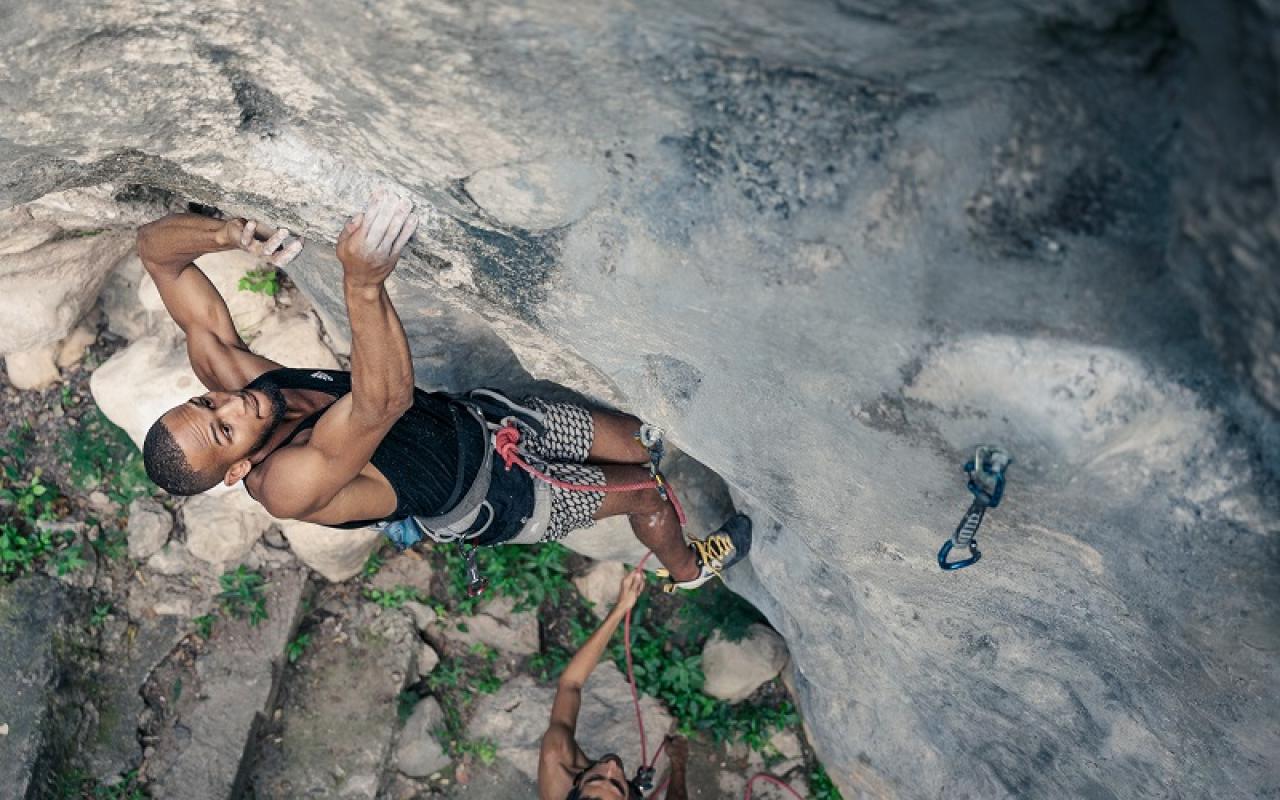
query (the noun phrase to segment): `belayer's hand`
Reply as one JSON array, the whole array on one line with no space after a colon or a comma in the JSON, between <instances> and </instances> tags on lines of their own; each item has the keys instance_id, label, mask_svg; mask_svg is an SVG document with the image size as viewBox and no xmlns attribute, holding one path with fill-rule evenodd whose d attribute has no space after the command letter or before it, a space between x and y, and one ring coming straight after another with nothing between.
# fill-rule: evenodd
<instances>
[{"instance_id":1,"label":"belayer's hand","mask_svg":"<svg viewBox=\"0 0 1280 800\"><path fill-rule=\"evenodd\" d=\"M641 571L636 570L627 574L622 580L620 584L619 596L615 607L617 611L625 613L634 607L645 586L645 576Z\"/></svg>"},{"instance_id":2,"label":"belayer's hand","mask_svg":"<svg viewBox=\"0 0 1280 800\"><path fill-rule=\"evenodd\" d=\"M225 247L234 247L262 258L271 266L282 267L291 262L302 251L303 243L300 238L290 238L290 231L283 227L273 231L256 220L248 220L241 218L234 218L226 221L222 230L218 232L218 241Z\"/></svg>"},{"instance_id":3,"label":"belayer's hand","mask_svg":"<svg viewBox=\"0 0 1280 800\"><path fill-rule=\"evenodd\" d=\"M398 197L383 189L378 189L373 194L365 211L352 218L342 230L337 243L337 255L344 268L345 281L353 288L379 287L393 271L402 249L416 229L419 220L410 201Z\"/></svg>"}]
</instances>

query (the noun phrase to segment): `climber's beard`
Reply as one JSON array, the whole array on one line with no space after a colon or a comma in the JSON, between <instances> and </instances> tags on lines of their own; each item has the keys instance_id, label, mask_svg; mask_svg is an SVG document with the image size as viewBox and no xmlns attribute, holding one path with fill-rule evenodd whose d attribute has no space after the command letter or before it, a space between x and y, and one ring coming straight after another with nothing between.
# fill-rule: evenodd
<instances>
[{"instance_id":1,"label":"climber's beard","mask_svg":"<svg viewBox=\"0 0 1280 800\"><path fill-rule=\"evenodd\" d=\"M283 421L287 410L286 400L280 387L273 380L260 378L255 388L267 396L270 402L270 419L251 451L256 456L264 456L269 454L262 452Z\"/></svg>"}]
</instances>

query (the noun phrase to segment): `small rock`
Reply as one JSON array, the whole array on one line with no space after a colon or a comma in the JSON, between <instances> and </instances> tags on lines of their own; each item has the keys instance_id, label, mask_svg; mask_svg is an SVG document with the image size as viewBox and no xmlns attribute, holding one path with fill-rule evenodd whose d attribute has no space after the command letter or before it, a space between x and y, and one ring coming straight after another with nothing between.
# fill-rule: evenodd
<instances>
[{"instance_id":1,"label":"small rock","mask_svg":"<svg viewBox=\"0 0 1280 800\"><path fill-rule=\"evenodd\" d=\"M237 563L249 555L256 541L269 525L269 518L242 511L230 496L202 494L189 498L182 508L182 519L187 532L187 548L192 555L206 562L220 566Z\"/></svg>"},{"instance_id":2,"label":"small rock","mask_svg":"<svg viewBox=\"0 0 1280 800\"><path fill-rule=\"evenodd\" d=\"M197 567L197 563L190 555L183 543L176 541L171 541L164 545L147 560L147 568L152 571L165 576L177 576L191 571Z\"/></svg>"},{"instance_id":3,"label":"small rock","mask_svg":"<svg viewBox=\"0 0 1280 800\"><path fill-rule=\"evenodd\" d=\"M401 586L413 589L423 596L430 596L433 572L430 562L420 557L410 551L392 558L382 566L371 582L373 588L391 591Z\"/></svg>"},{"instance_id":4,"label":"small rock","mask_svg":"<svg viewBox=\"0 0 1280 800\"><path fill-rule=\"evenodd\" d=\"M6 723L0 723L0 736L7 736L9 732L9 725Z\"/></svg>"},{"instance_id":5,"label":"small rock","mask_svg":"<svg viewBox=\"0 0 1280 800\"><path fill-rule=\"evenodd\" d=\"M438 616L434 609L421 603L410 601L403 604L403 609L409 614L413 621L416 629L421 633L427 632L431 625L437 621Z\"/></svg>"},{"instance_id":6,"label":"small rock","mask_svg":"<svg viewBox=\"0 0 1280 800\"><path fill-rule=\"evenodd\" d=\"M173 519L169 512L158 502L150 498L137 498L130 503L128 515L128 553L131 558L141 560L149 558L163 548L168 539L173 527Z\"/></svg>"},{"instance_id":7,"label":"small rock","mask_svg":"<svg viewBox=\"0 0 1280 800\"><path fill-rule=\"evenodd\" d=\"M433 631L452 644L467 648L480 642L510 655L531 655L538 652L540 639L538 619L533 611L514 612L515 601L505 597L497 597L480 606L475 616L435 625Z\"/></svg>"},{"instance_id":8,"label":"small rock","mask_svg":"<svg viewBox=\"0 0 1280 800\"><path fill-rule=\"evenodd\" d=\"M731 703L739 702L747 698L761 685L777 676L789 660L783 638L766 626L757 624L751 626L749 635L739 642L730 642L720 637L718 633L709 640L703 650L703 668L706 678L703 688L704 693Z\"/></svg>"},{"instance_id":9,"label":"small rock","mask_svg":"<svg viewBox=\"0 0 1280 800\"><path fill-rule=\"evenodd\" d=\"M112 513L119 507L103 492L99 490L93 490L88 496L88 500L90 504L94 509L103 514Z\"/></svg>"},{"instance_id":10,"label":"small rock","mask_svg":"<svg viewBox=\"0 0 1280 800\"><path fill-rule=\"evenodd\" d=\"M281 531L278 526L273 525L264 535L262 539L263 543L268 547L274 549L283 550L288 548L288 542Z\"/></svg>"},{"instance_id":11,"label":"small rock","mask_svg":"<svg viewBox=\"0 0 1280 800\"><path fill-rule=\"evenodd\" d=\"M439 655L429 644L423 643L419 651L417 659L417 672L420 678L424 678L432 672L438 666L440 659Z\"/></svg>"},{"instance_id":12,"label":"small rock","mask_svg":"<svg viewBox=\"0 0 1280 800\"><path fill-rule=\"evenodd\" d=\"M628 571L622 562L612 561L596 562L583 574L574 578L573 582L584 599L592 604L592 609L596 616L603 619L617 599L621 581Z\"/></svg>"},{"instance_id":13,"label":"small rock","mask_svg":"<svg viewBox=\"0 0 1280 800\"><path fill-rule=\"evenodd\" d=\"M86 322L81 322L59 345L55 360L57 366L64 369L72 367L80 361L89 347L96 341L96 333Z\"/></svg>"},{"instance_id":14,"label":"small rock","mask_svg":"<svg viewBox=\"0 0 1280 800\"><path fill-rule=\"evenodd\" d=\"M426 698L418 703L404 727L395 756L397 767L400 772L411 777L423 778L444 769L451 765L451 760L431 731L443 725L443 712L436 698Z\"/></svg>"},{"instance_id":15,"label":"small rock","mask_svg":"<svg viewBox=\"0 0 1280 800\"><path fill-rule=\"evenodd\" d=\"M381 533L370 528L347 530L334 529L298 520L279 520L278 524L294 553L301 562L330 581L337 582L346 580L361 572L370 555L381 543L383 538Z\"/></svg>"},{"instance_id":16,"label":"small rock","mask_svg":"<svg viewBox=\"0 0 1280 800\"><path fill-rule=\"evenodd\" d=\"M42 390L58 381L60 374L55 361L56 345L45 345L30 350L10 354L5 357L6 370L10 381L16 388L24 390Z\"/></svg>"},{"instance_id":17,"label":"small rock","mask_svg":"<svg viewBox=\"0 0 1280 800\"><path fill-rule=\"evenodd\" d=\"M794 731L785 729L776 732L769 741L770 746L781 756L785 759L794 759L802 757L802 749L799 737Z\"/></svg>"}]
</instances>

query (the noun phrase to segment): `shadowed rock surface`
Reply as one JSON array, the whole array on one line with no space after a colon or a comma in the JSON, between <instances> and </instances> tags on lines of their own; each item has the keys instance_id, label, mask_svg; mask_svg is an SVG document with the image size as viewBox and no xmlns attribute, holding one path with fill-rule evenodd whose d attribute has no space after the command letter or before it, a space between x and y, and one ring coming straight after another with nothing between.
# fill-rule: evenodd
<instances>
[{"instance_id":1,"label":"shadowed rock surface","mask_svg":"<svg viewBox=\"0 0 1280 800\"><path fill-rule=\"evenodd\" d=\"M1279 791L1277 563L1277 280L1275 3L1112 0L1043 3L835 2L572 3L219 3L195 12L111 1L87 6L18 0L0 14L0 210L72 186L137 184L304 231L312 244L290 272L331 318L342 320L340 271L331 248L341 221L379 183L393 183L426 209L426 221L392 284L424 387L529 386L548 380L661 423L683 451L722 474L758 529L751 560L730 578L786 638L805 719L845 796L1250 797ZM1002 441L1015 455L1008 498L983 527L984 562L966 572L941 574L932 557L968 502L958 467L980 441Z\"/></svg>"}]
</instances>

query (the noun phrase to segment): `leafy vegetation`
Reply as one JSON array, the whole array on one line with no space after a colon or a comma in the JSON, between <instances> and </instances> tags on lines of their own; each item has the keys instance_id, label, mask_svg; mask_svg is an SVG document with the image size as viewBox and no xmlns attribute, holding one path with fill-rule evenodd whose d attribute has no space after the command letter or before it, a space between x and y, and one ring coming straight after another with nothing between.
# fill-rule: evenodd
<instances>
[{"instance_id":1,"label":"leafy vegetation","mask_svg":"<svg viewBox=\"0 0 1280 800\"><path fill-rule=\"evenodd\" d=\"M197 634L202 638L206 640L210 638L216 618L216 614L207 614L195 617L192 621L195 626Z\"/></svg>"},{"instance_id":2,"label":"leafy vegetation","mask_svg":"<svg viewBox=\"0 0 1280 800\"><path fill-rule=\"evenodd\" d=\"M369 587L364 590L364 597L384 609L394 609L401 608L407 601L421 602L423 599L419 592L410 587L402 586L397 586L392 589L386 590Z\"/></svg>"},{"instance_id":3,"label":"leafy vegetation","mask_svg":"<svg viewBox=\"0 0 1280 800\"><path fill-rule=\"evenodd\" d=\"M150 797L140 782L137 770L131 770L123 774L116 783L109 785L99 784L87 771L80 769L70 769L56 776L52 796L61 800L146 800Z\"/></svg>"},{"instance_id":4,"label":"leafy vegetation","mask_svg":"<svg viewBox=\"0 0 1280 800\"><path fill-rule=\"evenodd\" d=\"M276 268L266 267L261 269L248 271L238 282L237 286L239 290L263 294L269 296L275 296L279 290L279 277Z\"/></svg>"},{"instance_id":5,"label":"leafy vegetation","mask_svg":"<svg viewBox=\"0 0 1280 800\"><path fill-rule=\"evenodd\" d=\"M265 590L266 581L261 574L240 564L235 570L225 573L219 578L221 589L218 597L222 610L236 618L247 618L250 625L255 627L267 618Z\"/></svg>"},{"instance_id":6,"label":"leafy vegetation","mask_svg":"<svg viewBox=\"0 0 1280 800\"><path fill-rule=\"evenodd\" d=\"M478 566L489 581L488 596L501 596L516 600L515 611L535 609L547 601L557 602L572 588L568 568L569 550L557 544L544 544L537 547L505 547L481 548L477 553ZM463 614L472 614L485 597L468 597L465 559L459 547L443 548L449 596L456 610Z\"/></svg>"},{"instance_id":7,"label":"leafy vegetation","mask_svg":"<svg viewBox=\"0 0 1280 800\"><path fill-rule=\"evenodd\" d=\"M77 489L88 490L101 487L110 498L124 507L136 497L150 494L156 489L146 475L141 454L124 431L113 424L95 407L83 415L79 425L66 431L63 436L70 479Z\"/></svg>"},{"instance_id":8,"label":"leafy vegetation","mask_svg":"<svg viewBox=\"0 0 1280 800\"><path fill-rule=\"evenodd\" d=\"M829 777L821 764L816 764L810 775L809 786L813 800L843 800L841 794Z\"/></svg>"},{"instance_id":9,"label":"leafy vegetation","mask_svg":"<svg viewBox=\"0 0 1280 800\"><path fill-rule=\"evenodd\" d=\"M311 642L311 638L310 634L305 633L300 634L286 645L286 654L288 661L292 664L297 662L305 652Z\"/></svg>"},{"instance_id":10,"label":"leafy vegetation","mask_svg":"<svg viewBox=\"0 0 1280 800\"><path fill-rule=\"evenodd\" d=\"M43 482L41 468L28 468L31 427L28 422L9 432L5 448L0 448L0 533L0 578L10 579L31 572L48 557L55 557L58 574L65 574L85 565L72 528L56 529L48 524L58 518L60 508L66 504L54 487Z\"/></svg>"}]
</instances>

